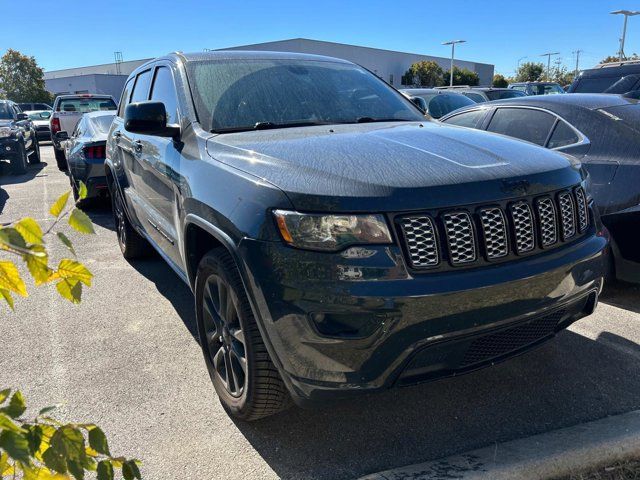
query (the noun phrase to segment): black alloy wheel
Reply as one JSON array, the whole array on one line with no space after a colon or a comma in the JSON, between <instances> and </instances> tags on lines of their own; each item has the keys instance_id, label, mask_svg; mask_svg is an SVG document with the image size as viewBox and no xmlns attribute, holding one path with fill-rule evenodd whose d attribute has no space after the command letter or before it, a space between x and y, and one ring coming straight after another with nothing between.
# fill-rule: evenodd
<instances>
[{"instance_id":1,"label":"black alloy wheel","mask_svg":"<svg viewBox=\"0 0 640 480\"><path fill-rule=\"evenodd\" d=\"M136 231L129 221L125 209L122 196L113 184L110 190L112 201L112 208L114 215L115 228L119 246L123 255L127 259L132 259L145 256L148 251L150 246L146 240Z\"/></svg>"},{"instance_id":2,"label":"black alloy wheel","mask_svg":"<svg viewBox=\"0 0 640 480\"><path fill-rule=\"evenodd\" d=\"M200 260L197 272L195 289L196 305L196 317L200 342L208 371L220 402L230 415L242 420L251 421L275 414L291 406L291 397L267 350L252 311L245 288L234 260L225 248L219 247L210 251Z\"/></svg>"},{"instance_id":3,"label":"black alloy wheel","mask_svg":"<svg viewBox=\"0 0 640 480\"><path fill-rule=\"evenodd\" d=\"M30 156L29 161L30 164L38 164L41 162L40 147L39 142L36 135L34 134L33 146L33 150Z\"/></svg>"},{"instance_id":4,"label":"black alloy wheel","mask_svg":"<svg viewBox=\"0 0 640 480\"><path fill-rule=\"evenodd\" d=\"M14 174L22 174L26 173L28 164L28 157L26 149L23 141L19 141L17 144L17 148L11 161L12 170Z\"/></svg>"},{"instance_id":5,"label":"black alloy wheel","mask_svg":"<svg viewBox=\"0 0 640 480\"><path fill-rule=\"evenodd\" d=\"M244 333L239 322L237 302L237 296L221 277L216 274L212 274L206 279L203 295L203 324L207 345L207 353L216 375L228 393L235 398L240 397L246 388L247 377L247 363Z\"/></svg>"}]
</instances>

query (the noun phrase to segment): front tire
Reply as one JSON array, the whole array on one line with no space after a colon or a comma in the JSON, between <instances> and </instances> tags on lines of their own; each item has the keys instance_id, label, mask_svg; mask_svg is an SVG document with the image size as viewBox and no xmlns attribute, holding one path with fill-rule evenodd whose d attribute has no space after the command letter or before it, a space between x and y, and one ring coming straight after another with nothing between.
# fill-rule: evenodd
<instances>
[{"instance_id":1,"label":"front tire","mask_svg":"<svg viewBox=\"0 0 640 480\"><path fill-rule=\"evenodd\" d=\"M134 228L130 223L124 208L124 202L120 193L114 184L111 194L115 225L119 245L124 258L129 259L133 259L143 257L147 254L150 248L149 244Z\"/></svg>"},{"instance_id":2,"label":"front tire","mask_svg":"<svg viewBox=\"0 0 640 480\"><path fill-rule=\"evenodd\" d=\"M12 170L14 174L22 174L26 173L28 164L28 158L24 143L25 142L20 141L17 146L17 150L14 155L14 157L11 161Z\"/></svg>"},{"instance_id":3,"label":"front tire","mask_svg":"<svg viewBox=\"0 0 640 480\"><path fill-rule=\"evenodd\" d=\"M291 399L278 371L271 360L259 331L235 262L224 247L212 250L203 257L198 268L196 280L196 312L200 342L211 379L220 401L229 414L241 420L252 421L275 414L290 406Z\"/></svg>"},{"instance_id":4,"label":"front tire","mask_svg":"<svg viewBox=\"0 0 640 480\"><path fill-rule=\"evenodd\" d=\"M34 134L33 147L33 151L30 156L29 161L30 164L39 164L41 161L41 159L39 141L35 135Z\"/></svg>"},{"instance_id":5,"label":"front tire","mask_svg":"<svg viewBox=\"0 0 640 480\"><path fill-rule=\"evenodd\" d=\"M67 171L68 169L66 157L64 151L60 150L59 150L54 146L54 153L57 165L60 171Z\"/></svg>"}]
</instances>

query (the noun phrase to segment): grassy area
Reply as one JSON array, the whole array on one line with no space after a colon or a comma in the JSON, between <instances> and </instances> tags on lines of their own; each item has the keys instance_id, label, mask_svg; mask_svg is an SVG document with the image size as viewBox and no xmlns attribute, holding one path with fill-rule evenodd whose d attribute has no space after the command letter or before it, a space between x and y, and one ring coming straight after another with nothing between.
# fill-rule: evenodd
<instances>
[{"instance_id":1,"label":"grassy area","mask_svg":"<svg viewBox=\"0 0 640 480\"><path fill-rule=\"evenodd\" d=\"M571 475L557 480L640 480L640 460L635 460L614 464L614 465L601 468L594 471L584 472Z\"/></svg>"}]
</instances>

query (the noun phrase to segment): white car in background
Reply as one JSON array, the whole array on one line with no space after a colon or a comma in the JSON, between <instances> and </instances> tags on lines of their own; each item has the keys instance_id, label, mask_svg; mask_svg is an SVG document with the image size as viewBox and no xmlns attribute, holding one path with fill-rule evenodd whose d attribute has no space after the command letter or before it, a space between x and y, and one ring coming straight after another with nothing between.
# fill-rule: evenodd
<instances>
[{"instance_id":1,"label":"white car in background","mask_svg":"<svg viewBox=\"0 0 640 480\"><path fill-rule=\"evenodd\" d=\"M75 129L83 114L96 111L117 110L117 104L111 95L85 94L76 94L74 95L60 95L55 99L53 107L53 112L50 119L50 127L56 161L59 169L65 172L68 167L62 142L68 138ZM61 132L65 132L64 134L60 135Z\"/></svg>"}]
</instances>

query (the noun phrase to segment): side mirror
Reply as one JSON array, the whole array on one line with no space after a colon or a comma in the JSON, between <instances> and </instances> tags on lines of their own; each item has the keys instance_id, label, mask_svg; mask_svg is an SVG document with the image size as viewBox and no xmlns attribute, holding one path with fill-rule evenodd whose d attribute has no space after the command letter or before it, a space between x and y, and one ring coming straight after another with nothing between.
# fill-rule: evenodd
<instances>
[{"instance_id":1,"label":"side mirror","mask_svg":"<svg viewBox=\"0 0 640 480\"><path fill-rule=\"evenodd\" d=\"M66 131L58 131L60 132L56 132L55 135L56 139L61 141L64 140L68 140L69 138L68 132Z\"/></svg>"},{"instance_id":2,"label":"side mirror","mask_svg":"<svg viewBox=\"0 0 640 480\"><path fill-rule=\"evenodd\" d=\"M180 128L176 125L167 125L167 118L165 106L162 102L145 101L130 104L126 106L124 117L124 127L126 131L139 134L173 138L178 139L180 132Z\"/></svg>"},{"instance_id":3,"label":"side mirror","mask_svg":"<svg viewBox=\"0 0 640 480\"><path fill-rule=\"evenodd\" d=\"M21 112L17 114L17 120L20 121L28 120L29 118L30 117L26 114Z\"/></svg>"},{"instance_id":4,"label":"side mirror","mask_svg":"<svg viewBox=\"0 0 640 480\"><path fill-rule=\"evenodd\" d=\"M427 113L427 111L428 107L426 101L421 97L411 97L410 101L419 108L423 113Z\"/></svg>"}]
</instances>

